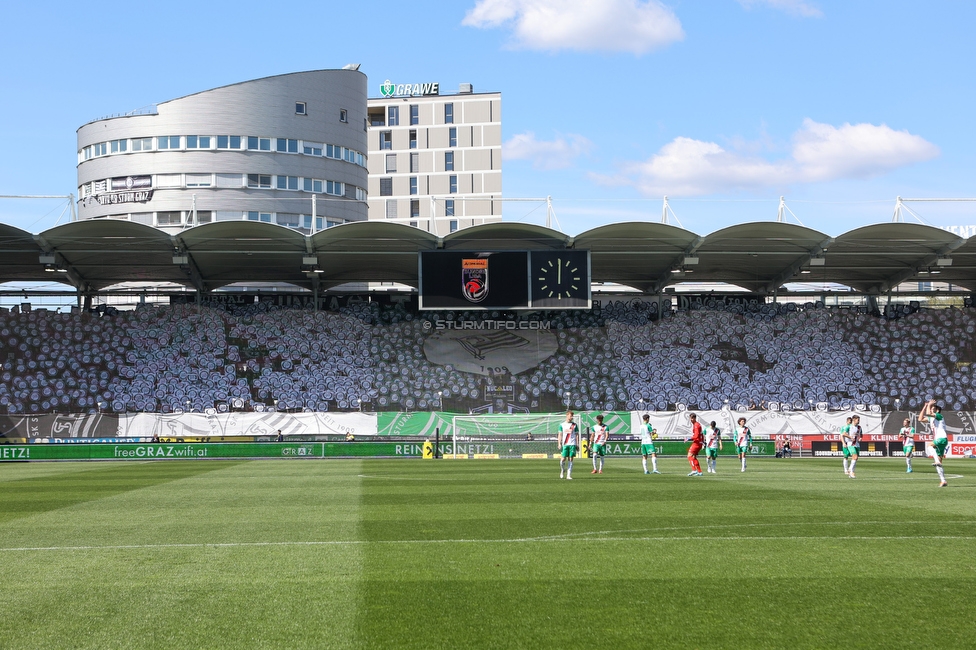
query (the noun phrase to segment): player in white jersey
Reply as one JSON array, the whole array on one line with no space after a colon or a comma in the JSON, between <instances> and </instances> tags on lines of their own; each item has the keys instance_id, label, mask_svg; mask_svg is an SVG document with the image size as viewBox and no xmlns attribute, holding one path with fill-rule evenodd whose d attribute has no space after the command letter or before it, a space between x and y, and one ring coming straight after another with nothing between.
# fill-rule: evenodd
<instances>
[{"instance_id":1,"label":"player in white jersey","mask_svg":"<svg viewBox=\"0 0 976 650\"><path fill-rule=\"evenodd\" d=\"M717 426L716 422L712 421L706 430L705 445L707 469L709 473L717 473L717 457L718 453L722 448L721 431Z\"/></svg>"},{"instance_id":2,"label":"player in white jersey","mask_svg":"<svg viewBox=\"0 0 976 650\"><path fill-rule=\"evenodd\" d=\"M912 473L912 457L914 452L915 440L915 430L911 425L910 419L905 418L903 422L903 426L899 431L899 438L903 443L903 451L906 459L907 473Z\"/></svg>"},{"instance_id":3,"label":"player in white jersey","mask_svg":"<svg viewBox=\"0 0 976 650\"><path fill-rule=\"evenodd\" d=\"M847 417L845 425L842 426L839 431L842 445L843 461L843 465L845 476L850 474L848 459L851 454L853 439L851 432L853 417Z\"/></svg>"},{"instance_id":4,"label":"player in white jersey","mask_svg":"<svg viewBox=\"0 0 976 650\"><path fill-rule=\"evenodd\" d=\"M646 414L642 416L643 422L640 429L642 462L644 473L649 474L647 466L647 460L650 455L652 462L653 473L660 474L657 468L656 445L657 433L653 426L649 421L649 415Z\"/></svg>"},{"instance_id":5,"label":"player in white jersey","mask_svg":"<svg viewBox=\"0 0 976 650\"><path fill-rule=\"evenodd\" d=\"M746 418L740 417L738 421L738 426L735 430L734 435L734 442L741 464L741 472L746 472L746 455L752 442L752 436L750 428L746 424Z\"/></svg>"},{"instance_id":6,"label":"player in white jersey","mask_svg":"<svg viewBox=\"0 0 976 650\"><path fill-rule=\"evenodd\" d=\"M573 464L573 459L576 455L578 442L578 429L576 424L573 420L574 414L571 410L566 413L566 420L560 424L558 433L560 450L560 478L564 477L571 480L571 475Z\"/></svg>"},{"instance_id":7,"label":"player in white jersey","mask_svg":"<svg viewBox=\"0 0 976 650\"><path fill-rule=\"evenodd\" d=\"M596 415L597 423L592 430L590 453L593 463L593 469L592 473L597 473L602 474L606 449L609 433L609 428L603 423L604 415Z\"/></svg>"},{"instance_id":8,"label":"player in white jersey","mask_svg":"<svg viewBox=\"0 0 976 650\"><path fill-rule=\"evenodd\" d=\"M943 462L948 446L948 441L944 419L941 413L941 408L937 406L935 400L930 400L925 403L919 415L919 422L929 422L933 435L932 445L927 445L927 452L933 458L936 469L940 479L940 487L946 487L947 483L944 472Z\"/></svg>"}]
</instances>

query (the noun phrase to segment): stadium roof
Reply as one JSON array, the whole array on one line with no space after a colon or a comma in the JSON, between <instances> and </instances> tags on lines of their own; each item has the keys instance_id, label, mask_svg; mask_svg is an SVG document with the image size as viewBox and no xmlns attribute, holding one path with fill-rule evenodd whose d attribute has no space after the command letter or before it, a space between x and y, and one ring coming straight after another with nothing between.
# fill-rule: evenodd
<instances>
[{"instance_id":1,"label":"stadium roof","mask_svg":"<svg viewBox=\"0 0 976 650\"><path fill-rule=\"evenodd\" d=\"M238 282L286 282L302 287L323 289L351 282L393 282L417 286L418 252L437 250L546 250L568 248L591 251L593 281L628 285L652 294L678 282L726 282L753 291L771 293L787 282L834 282L867 293L882 293L910 279L937 280L976 289L976 243L935 227L905 223L883 223L859 228L835 237L802 226L780 222L757 222L735 225L704 236L663 223L634 222L604 225L573 236L537 225L503 222L472 227L441 238L413 227L379 221L343 224L309 235L278 225L247 221L219 222L201 225L170 234L156 228L126 221L105 219L74 222L34 234L0 223L0 281L59 281L91 293L122 282L173 282L207 291Z\"/></svg>"}]
</instances>

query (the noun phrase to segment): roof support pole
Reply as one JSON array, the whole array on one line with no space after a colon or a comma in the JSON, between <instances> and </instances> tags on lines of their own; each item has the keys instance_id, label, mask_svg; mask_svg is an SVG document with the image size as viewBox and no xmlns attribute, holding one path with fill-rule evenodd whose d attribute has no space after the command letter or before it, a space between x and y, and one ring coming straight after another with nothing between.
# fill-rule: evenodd
<instances>
[{"instance_id":1,"label":"roof support pole","mask_svg":"<svg viewBox=\"0 0 976 650\"><path fill-rule=\"evenodd\" d=\"M878 304L878 298L877 294L868 294L866 297L867 306L869 313L874 314L879 313Z\"/></svg>"},{"instance_id":2,"label":"roof support pole","mask_svg":"<svg viewBox=\"0 0 976 650\"><path fill-rule=\"evenodd\" d=\"M317 204L317 197L313 192L311 200L311 218L312 218L310 230L311 234L315 234L316 230Z\"/></svg>"}]
</instances>

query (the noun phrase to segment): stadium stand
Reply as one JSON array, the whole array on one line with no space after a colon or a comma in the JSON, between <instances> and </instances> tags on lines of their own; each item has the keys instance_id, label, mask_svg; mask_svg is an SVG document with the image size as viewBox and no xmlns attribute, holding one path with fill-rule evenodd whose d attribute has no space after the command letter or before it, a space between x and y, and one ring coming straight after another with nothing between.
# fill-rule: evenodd
<instances>
[{"instance_id":1,"label":"stadium stand","mask_svg":"<svg viewBox=\"0 0 976 650\"><path fill-rule=\"evenodd\" d=\"M751 309L738 305L669 313L661 318L640 301L611 300L587 312L558 312L547 316L555 351L522 372L491 375L431 361L425 348L434 314L417 313L400 304L357 303L330 312L279 308L263 303L218 308L176 305L115 312L62 314L45 311L0 314L0 409L14 415L65 412L139 412L305 410L439 410L476 411L492 401L488 394L501 382L511 389L509 401L524 410L550 411L567 406L589 410L707 408L845 409L860 404L890 409L896 400L913 409L928 395L955 411L976 408L976 386L971 375L976 317L971 309L920 310L907 306L892 307L883 315L816 304L767 303ZM435 317L461 321L488 318L531 318L512 314L457 312Z\"/></svg>"}]
</instances>

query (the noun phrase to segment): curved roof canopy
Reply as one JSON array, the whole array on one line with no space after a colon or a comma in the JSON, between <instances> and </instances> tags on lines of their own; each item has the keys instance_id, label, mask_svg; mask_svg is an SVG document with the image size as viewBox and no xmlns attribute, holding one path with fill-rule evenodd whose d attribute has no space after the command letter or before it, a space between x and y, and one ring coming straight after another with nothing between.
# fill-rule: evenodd
<instances>
[{"instance_id":1,"label":"curved roof canopy","mask_svg":"<svg viewBox=\"0 0 976 650\"><path fill-rule=\"evenodd\" d=\"M380 221L351 223L329 228L309 236L279 225L247 221L214 222L170 234L152 227L121 220L102 219L72 222L35 235L0 223L0 281L61 281L88 292L125 282L176 282L205 291L240 282L287 282L303 288L326 288L350 282L395 282L417 286L418 252L440 250L470 251L579 249L591 251L593 281L625 284L650 293L679 282L727 282L758 292L771 292L789 281L837 282L867 293L880 293L913 278L951 282L970 288L976 287L976 243L935 227L903 223L887 223L862 227L835 237L801 226L776 221L737 224L704 236L666 224L642 222L608 224L572 236L537 225L505 222L475 226L441 238L413 227Z\"/></svg>"}]
</instances>

